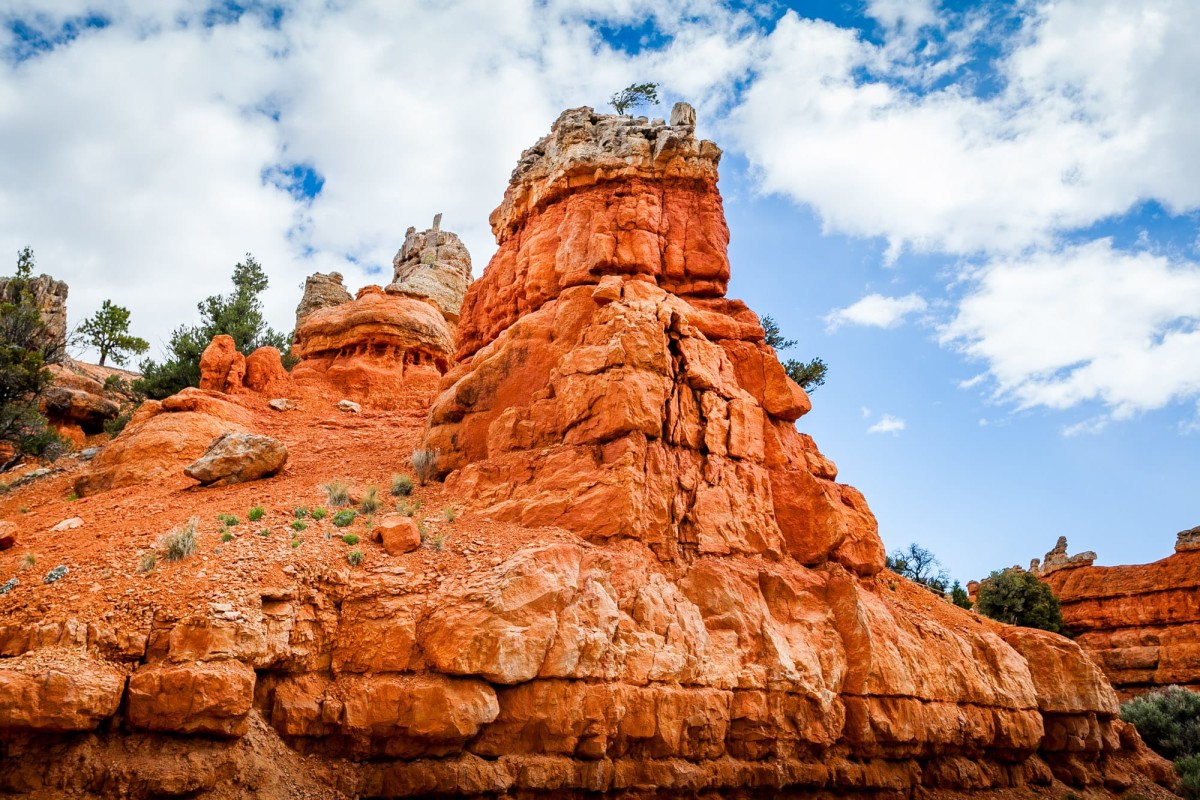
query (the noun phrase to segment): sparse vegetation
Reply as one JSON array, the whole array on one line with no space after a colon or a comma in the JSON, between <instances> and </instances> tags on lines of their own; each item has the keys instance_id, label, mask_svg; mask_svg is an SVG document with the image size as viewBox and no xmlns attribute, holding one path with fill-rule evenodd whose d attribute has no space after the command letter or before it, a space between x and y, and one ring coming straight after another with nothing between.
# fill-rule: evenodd
<instances>
[{"instance_id":1,"label":"sparse vegetation","mask_svg":"<svg viewBox=\"0 0 1200 800\"><path fill-rule=\"evenodd\" d=\"M351 551L347 555L347 561L350 566L356 567L362 564L364 560L364 556L361 550L356 549Z\"/></svg>"},{"instance_id":2,"label":"sparse vegetation","mask_svg":"<svg viewBox=\"0 0 1200 800\"><path fill-rule=\"evenodd\" d=\"M295 519L291 524L292 529L298 532L307 529L307 524L299 519Z\"/></svg>"},{"instance_id":3,"label":"sparse vegetation","mask_svg":"<svg viewBox=\"0 0 1200 800\"><path fill-rule=\"evenodd\" d=\"M1150 748L1167 759L1176 760L1200 755L1200 692L1190 691L1176 685L1148 692L1122 705L1120 713L1122 720L1135 726L1142 738Z\"/></svg>"},{"instance_id":4,"label":"sparse vegetation","mask_svg":"<svg viewBox=\"0 0 1200 800\"><path fill-rule=\"evenodd\" d=\"M49 426L39 407L40 398L51 382L51 374L45 367L62 359L64 343L55 337L41 315L32 289L34 258L32 250L26 246L18 255L16 272L0 295L0 454L0 474L20 463L27 457L57 457L67 446Z\"/></svg>"},{"instance_id":5,"label":"sparse vegetation","mask_svg":"<svg viewBox=\"0 0 1200 800\"><path fill-rule=\"evenodd\" d=\"M321 508L313 509L310 514L311 518L315 521L319 521L323 519L327 516L327 510L323 507Z\"/></svg>"},{"instance_id":6,"label":"sparse vegetation","mask_svg":"<svg viewBox=\"0 0 1200 800\"><path fill-rule=\"evenodd\" d=\"M300 547L304 540L296 538L291 541L291 547L294 549Z\"/></svg>"},{"instance_id":7,"label":"sparse vegetation","mask_svg":"<svg viewBox=\"0 0 1200 800\"><path fill-rule=\"evenodd\" d=\"M263 528L258 531L260 536L265 537L269 536L272 531L268 528Z\"/></svg>"},{"instance_id":8,"label":"sparse vegetation","mask_svg":"<svg viewBox=\"0 0 1200 800\"><path fill-rule=\"evenodd\" d=\"M222 513L217 515L218 521L229 527L233 527L239 525L240 521L236 516Z\"/></svg>"},{"instance_id":9,"label":"sparse vegetation","mask_svg":"<svg viewBox=\"0 0 1200 800\"><path fill-rule=\"evenodd\" d=\"M221 535L220 539L223 543L231 541L234 538L232 533L226 531Z\"/></svg>"},{"instance_id":10,"label":"sparse vegetation","mask_svg":"<svg viewBox=\"0 0 1200 800\"><path fill-rule=\"evenodd\" d=\"M969 610L973 607L974 603L970 600L968 592L963 588L958 580L955 580L950 590L950 599L953 604L962 608Z\"/></svg>"},{"instance_id":11,"label":"sparse vegetation","mask_svg":"<svg viewBox=\"0 0 1200 800\"><path fill-rule=\"evenodd\" d=\"M916 543L912 543L906 548L898 549L885 558L887 568L898 574L926 587L938 594L945 593L949 580L949 575L932 552Z\"/></svg>"},{"instance_id":12,"label":"sparse vegetation","mask_svg":"<svg viewBox=\"0 0 1200 800\"><path fill-rule=\"evenodd\" d=\"M20 570L28 570L34 568L37 560L35 554L31 552L27 552L22 557L20 564Z\"/></svg>"},{"instance_id":13,"label":"sparse vegetation","mask_svg":"<svg viewBox=\"0 0 1200 800\"><path fill-rule=\"evenodd\" d=\"M308 516L310 513L309 508L305 506L300 507L293 508L293 516L297 519L301 519Z\"/></svg>"},{"instance_id":14,"label":"sparse vegetation","mask_svg":"<svg viewBox=\"0 0 1200 800\"><path fill-rule=\"evenodd\" d=\"M335 507L343 507L350 503L349 485L346 481L338 479L333 479L322 485L322 488L325 492L328 504Z\"/></svg>"},{"instance_id":15,"label":"sparse vegetation","mask_svg":"<svg viewBox=\"0 0 1200 800\"><path fill-rule=\"evenodd\" d=\"M408 517L412 517L420 507L419 500L416 504L401 500L396 503L396 510L401 514Z\"/></svg>"},{"instance_id":16,"label":"sparse vegetation","mask_svg":"<svg viewBox=\"0 0 1200 800\"><path fill-rule=\"evenodd\" d=\"M414 487L414 479L408 475L397 473L392 476L391 481L391 495L398 497L405 497L410 495Z\"/></svg>"},{"instance_id":17,"label":"sparse vegetation","mask_svg":"<svg viewBox=\"0 0 1200 800\"><path fill-rule=\"evenodd\" d=\"M441 552L444 548L445 539L442 534L436 534L429 538L430 548L437 552Z\"/></svg>"},{"instance_id":18,"label":"sparse vegetation","mask_svg":"<svg viewBox=\"0 0 1200 800\"><path fill-rule=\"evenodd\" d=\"M67 495L66 500L69 502L74 502L79 500L79 496L76 492L72 492Z\"/></svg>"},{"instance_id":19,"label":"sparse vegetation","mask_svg":"<svg viewBox=\"0 0 1200 800\"><path fill-rule=\"evenodd\" d=\"M437 450L423 448L413 452L410 458L410 462L420 484L424 486L437 475L439 455Z\"/></svg>"},{"instance_id":20,"label":"sparse vegetation","mask_svg":"<svg viewBox=\"0 0 1200 800\"><path fill-rule=\"evenodd\" d=\"M264 517L265 513L264 507L260 505L256 505L249 510L247 515L249 520L253 522L259 521Z\"/></svg>"},{"instance_id":21,"label":"sparse vegetation","mask_svg":"<svg viewBox=\"0 0 1200 800\"><path fill-rule=\"evenodd\" d=\"M448 505L442 509L442 515L446 522L453 523L458 517L458 511L454 506Z\"/></svg>"},{"instance_id":22,"label":"sparse vegetation","mask_svg":"<svg viewBox=\"0 0 1200 800\"><path fill-rule=\"evenodd\" d=\"M780 362L790 378L807 392L811 393L825 383L828 367L822 359L818 357L808 362L791 359ZM778 352L790 349L797 345L797 341L784 337L778 324L771 316L767 315L760 318L765 335L765 343Z\"/></svg>"},{"instance_id":23,"label":"sparse vegetation","mask_svg":"<svg viewBox=\"0 0 1200 800\"><path fill-rule=\"evenodd\" d=\"M200 521L195 516L186 523L173 529L163 536L159 543L163 550L165 559L169 561L179 561L193 554L197 549L197 527Z\"/></svg>"},{"instance_id":24,"label":"sparse vegetation","mask_svg":"<svg viewBox=\"0 0 1200 800\"><path fill-rule=\"evenodd\" d=\"M624 115L628 109L635 108L645 105L657 105L659 101L657 90L659 84L655 82L644 82L633 84L611 96L609 102L619 115Z\"/></svg>"},{"instance_id":25,"label":"sparse vegetation","mask_svg":"<svg viewBox=\"0 0 1200 800\"><path fill-rule=\"evenodd\" d=\"M140 355L149 349L149 342L129 333L130 312L126 308L114 305L111 300L104 300L101 309L80 324L74 341L78 344L95 349L99 354L99 365L103 367L110 356L113 362L120 366L128 362L129 354Z\"/></svg>"},{"instance_id":26,"label":"sparse vegetation","mask_svg":"<svg viewBox=\"0 0 1200 800\"><path fill-rule=\"evenodd\" d=\"M335 514L332 519L332 523L337 527L345 527L351 524L356 519L357 514L354 510L348 509L343 509Z\"/></svg>"},{"instance_id":27,"label":"sparse vegetation","mask_svg":"<svg viewBox=\"0 0 1200 800\"><path fill-rule=\"evenodd\" d=\"M991 618L1008 624L1037 628L1061 634L1066 634L1058 599L1049 587L1032 574L1023 570L1010 568L1002 571L994 571L981 584L977 592L976 611Z\"/></svg>"},{"instance_id":28,"label":"sparse vegetation","mask_svg":"<svg viewBox=\"0 0 1200 800\"><path fill-rule=\"evenodd\" d=\"M154 551L150 551L143 554L139 562L138 571L142 573L147 573L152 571L155 569L157 561L157 556Z\"/></svg>"},{"instance_id":29,"label":"sparse vegetation","mask_svg":"<svg viewBox=\"0 0 1200 800\"><path fill-rule=\"evenodd\" d=\"M356 534L352 533L347 533L342 536L342 541L346 544L350 545L354 545L359 542L359 538Z\"/></svg>"},{"instance_id":30,"label":"sparse vegetation","mask_svg":"<svg viewBox=\"0 0 1200 800\"><path fill-rule=\"evenodd\" d=\"M382 502L379 496L379 491L377 486L372 485L367 487L359 504L359 510L365 515L369 515L374 513L382 507Z\"/></svg>"},{"instance_id":31,"label":"sparse vegetation","mask_svg":"<svg viewBox=\"0 0 1200 800\"><path fill-rule=\"evenodd\" d=\"M143 377L135 382L135 388L154 399L162 399L190 386L198 386L200 377L199 362L201 355L214 336L224 333L232 336L238 351L247 356L260 346L274 346L284 353L284 366L289 367L295 363L289 353L291 336L275 331L265 322L260 295L268 286L268 279L260 264L248 253L245 260L235 265L232 276L234 290L231 294L211 296L196 305L202 317L200 324L176 328L171 335L162 364L146 358L138 365Z\"/></svg>"}]
</instances>

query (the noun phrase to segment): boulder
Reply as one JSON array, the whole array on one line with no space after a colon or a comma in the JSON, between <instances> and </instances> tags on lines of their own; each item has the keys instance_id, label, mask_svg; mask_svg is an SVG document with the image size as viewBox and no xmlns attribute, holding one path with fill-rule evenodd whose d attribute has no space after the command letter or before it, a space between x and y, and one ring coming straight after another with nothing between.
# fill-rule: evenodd
<instances>
[{"instance_id":1,"label":"boulder","mask_svg":"<svg viewBox=\"0 0 1200 800\"><path fill-rule=\"evenodd\" d=\"M285 412L294 410L298 407L294 402L286 398L275 398L268 401L268 406L273 410L281 412Z\"/></svg>"},{"instance_id":2,"label":"boulder","mask_svg":"<svg viewBox=\"0 0 1200 800\"><path fill-rule=\"evenodd\" d=\"M93 730L104 720L116 713L124 690L125 676L122 671L106 663L75 652L48 649L28 652L12 658L0 659L0 732L17 731L32 731L55 733Z\"/></svg>"},{"instance_id":3,"label":"boulder","mask_svg":"<svg viewBox=\"0 0 1200 800\"><path fill-rule=\"evenodd\" d=\"M388 555L397 555L413 551L421 546L422 540L418 526L412 518L400 515L388 515L379 520L373 532L373 536L376 540L381 542Z\"/></svg>"},{"instance_id":4,"label":"boulder","mask_svg":"<svg viewBox=\"0 0 1200 800\"><path fill-rule=\"evenodd\" d=\"M275 347L260 347L246 357L244 383L245 387L264 395L280 394L285 392L290 388L291 380L289 373L284 368L280 352Z\"/></svg>"},{"instance_id":5,"label":"boulder","mask_svg":"<svg viewBox=\"0 0 1200 800\"><path fill-rule=\"evenodd\" d=\"M10 549L16 545L18 538L17 533L18 529L16 524L12 522L0 520L0 551Z\"/></svg>"},{"instance_id":6,"label":"boulder","mask_svg":"<svg viewBox=\"0 0 1200 800\"><path fill-rule=\"evenodd\" d=\"M53 526L50 530L53 532L60 532L74 530L83 526L84 522L80 517L71 517L63 520Z\"/></svg>"},{"instance_id":7,"label":"boulder","mask_svg":"<svg viewBox=\"0 0 1200 800\"><path fill-rule=\"evenodd\" d=\"M202 734L222 736L242 736L247 732L249 725L248 717L253 701L256 674L251 667L239 661L215 661L177 664L152 664L141 667L130 676L128 692L128 719L131 726L137 729L185 734Z\"/></svg>"},{"instance_id":8,"label":"boulder","mask_svg":"<svg viewBox=\"0 0 1200 800\"><path fill-rule=\"evenodd\" d=\"M354 402L346 399L342 399L335 406L341 411L354 414L361 413L362 408L360 404Z\"/></svg>"},{"instance_id":9,"label":"boulder","mask_svg":"<svg viewBox=\"0 0 1200 800\"><path fill-rule=\"evenodd\" d=\"M184 469L184 474L206 486L219 486L256 480L274 475L284 466L288 457L287 447L277 439L257 434L232 432L222 434L213 440L203 455Z\"/></svg>"}]
</instances>

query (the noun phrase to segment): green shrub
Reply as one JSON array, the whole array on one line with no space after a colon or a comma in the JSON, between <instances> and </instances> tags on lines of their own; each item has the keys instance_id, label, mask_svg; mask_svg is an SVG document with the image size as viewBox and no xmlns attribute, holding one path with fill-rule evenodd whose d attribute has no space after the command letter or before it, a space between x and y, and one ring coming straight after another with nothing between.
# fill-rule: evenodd
<instances>
[{"instance_id":1,"label":"green shrub","mask_svg":"<svg viewBox=\"0 0 1200 800\"><path fill-rule=\"evenodd\" d=\"M1200 694L1177 686L1153 690L1122 705L1120 715L1124 721L1135 726L1142 738L1150 748L1167 759L1176 760L1200 755Z\"/></svg>"},{"instance_id":2,"label":"green shrub","mask_svg":"<svg viewBox=\"0 0 1200 800\"><path fill-rule=\"evenodd\" d=\"M267 537L272 531L268 528L264 528L259 530L259 535L263 537Z\"/></svg>"},{"instance_id":3,"label":"green shrub","mask_svg":"<svg viewBox=\"0 0 1200 800\"><path fill-rule=\"evenodd\" d=\"M264 508L260 505L251 508L248 513L248 519L253 522L261 520L265 514Z\"/></svg>"},{"instance_id":4,"label":"green shrub","mask_svg":"<svg viewBox=\"0 0 1200 800\"><path fill-rule=\"evenodd\" d=\"M234 515L221 513L217 515L217 519L225 525L229 527L233 527L240 524L240 520Z\"/></svg>"},{"instance_id":5,"label":"green shrub","mask_svg":"<svg viewBox=\"0 0 1200 800\"><path fill-rule=\"evenodd\" d=\"M1175 769L1180 778L1180 793L1187 800L1200 800L1200 755L1194 755L1189 757L1180 759L1175 762Z\"/></svg>"},{"instance_id":6,"label":"green shrub","mask_svg":"<svg viewBox=\"0 0 1200 800\"><path fill-rule=\"evenodd\" d=\"M343 509L335 514L332 519L333 524L337 527L345 527L351 524L355 519L357 514L354 510L348 509Z\"/></svg>"},{"instance_id":7,"label":"green shrub","mask_svg":"<svg viewBox=\"0 0 1200 800\"><path fill-rule=\"evenodd\" d=\"M301 519L295 519L291 524L292 529L298 532L306 529L307 525Z\"/></svg>"},{"instance_id":8,"label":"green shrub","mask_svg":"<svg viewBox=\"0 0 1200 800\"><path fill-rule=\"evenodd\" d=\"M438 451L431 449L418 449L412 453L410 461L419 482L423 486L437 475L438 467Z\"/></svg>"},{"instance_id":9,"label":"green shrub","mask_svg":"<svg viewBox=\"0 0 1200 800\"><path fill-rule=\"evenodd\" d=\"M325 508L318 508L312 510L310 516L315 521L319 521L325 518L328 512Z\"/></svg>"},{"instance_id":10,"label":"green shrub","mask_svg":"<svg viewBox=\"0 0 1200 800\"><path fill-rule=\"evenodd\" d=\"M362 552L356 549L347 554L347 562L352 566L360 566L364 560L364 556Z\"/></svg>"},{"instance_id":11,"label":"green shrub","mask_svg":"<svg viewBox=\"0 0 1200 800\"><path fill-rule=\"evenodd\" d=\"M107 420L103 424L103 429L105 433L109 434L111 438L114 438L122 432L132 417L132 412L126 412Z\"/></svg>"},{"instance_id":12,"label":"green shrub","mask_svg":"<svg viewBox=\"0 0 1200 800\"><path fill-rule=\"evenodd\" d=\"M230 541L234 538L232 534L227 531L223 533L220 540L224 543Z\"/></svg>"},{"instance_id":13,"label":"green shrub","mask_svg":"<svg viewBox=\"0 0 1200 800\"><path fill-rule=\"evenodd\" d=\"M451 523L456 520L459 512L455 507L449 505L442 508L442 516L446 521Z\"/></svg>"},{"instance_id":14,"label":"green shrub","mask_svg":"<svg viewBox=\"0 0 1200 800\"><path fill-rule=\"evenodd\" d=\"M398 473L393 475L391 479L391 495L398 497L406 496L410 495L414 487L414 481L410 476Z\"/></svg>"},{"instance_id":15,"label":"green shrub","mask_svg":"<svg viewBox=\"0 0 1200 800\"><path fill-rule=\"evenodd\" d=\"M1066 633L1058 600L1048 585L1029 572L1012 568L1001 571L994 571L981 584L977 592L976 610L983 615L1007 624L1041 629L1062 634Z\"/></svg>"},{"instance_id":16,"label":"green shrub","mask_svg":"<svg viewBox=\"0 0 1200 800\"><path fill-rule=\"evenodd\" d=\"M193 554L197 548L197 531L198 519L193 516L187 523L172 530L162 537L160 544L164 551L164 557L169 561L176 561L181 560Z\"/></svg>"},{"instance_id":17,"label":"green shrub","mask_svg":"<svg viewBox=\"0 0 1200 800\"><path fill-rule=\"evenodd\" d=\"M300 547L303 542L303 540L297 538L292 540L291 545L293 549Z\"/></svg>"},{"instance_id":18,"label":"green shrub","mask_svg":"<svg viewBox=\"0 0 1200 800\"><path fill-rule=\"evenodd\" d=\"M358 544L359 538L356 534L352 533L348 533L342 536L343 542L349 545L353 545Z\"/></svg>"},{"instance_id":19,"label":"green shrub","mask_svg":"<svg viewBox=\"0 0 1200 800\"><path fill-rule=\"evenodd\" d=\"M301 519L309 515L310 512L308 507L304 506L305 507L297 507L293 509L293 516L297 519Z\"/></svg>"},{"instance_id":20,"label":"green shrub","mask_svg":"<svg viewBox=\"0 0 1200 800\"><path fill-rule=\"evenodd\" d=\"M67 495L66 500L69 502L73 502L79 500L79 496L76 492L72 492Z\"/></svg>"},{"instance_id":21,"label":"green shrub","mask_svg":"<svg viewBox=\"0 0 1200 800\"><path fill-rule=\"evenodd\" d=\"M974 604L969 598L968 592L963 588L958 580L955 580L950 590L950 596L951 602L955 605L968 610L972 608Z\"/></svg>"},{"instance_id":22,"label":"green shrub","mask_svg":"<svg viewBox=\"0 0 1200 800\"><path fill-rule=\"evenodd\" d=\"M322 487L326 494L328 504L335 507L342 507L348 505L350 501L349 490L349 485L345 481L336 479L325 483Z\"/></svg>"},{"instance_id":23,"label":"green shrub","mask_svg":"<svg viewBox=\"0 0 1200 800\"><path fill-rule=\"evenodd\" d=\"M359 505L359 509L363 514L368 515L373 514L381 508L382 502L379 497L379 491L377 486L369 486L364 493Z\"/></svg>"},{"instance_id":24,"label":"green shrub","mask_svg":"<svg viewBox=\"0 0 1200 800\"><path fill-rule=\"evenodd\" d=\"M143 554L138 567L139 572L147 573L155 569L156 565L157 557L155 552L151 551Z\"/></svg>"}]
</instances>

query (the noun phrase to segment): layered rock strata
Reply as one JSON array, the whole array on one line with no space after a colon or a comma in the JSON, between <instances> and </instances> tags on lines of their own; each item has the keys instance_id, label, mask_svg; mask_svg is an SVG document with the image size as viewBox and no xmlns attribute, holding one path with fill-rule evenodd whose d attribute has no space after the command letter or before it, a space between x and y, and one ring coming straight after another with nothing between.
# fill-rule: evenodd
<instances>
[{"instance_id":1,"label":"layered rock strata","mask_svg":"<svg viewBox=\"0 0 1200 800\"><path fill-rule=\"evenodd\" d=\"M1146 565L1104 567L1092 566L1096 554L1090 553L1077 564L1040 574L1060 599L1064 621L1080 644L1099 665L1122 697L1132 696L1158 686L1180 685L1200 690L1200 527L1179 533L1174 555Z\"/></svg>"},{"instance_id":2,"label":"layered rock strata","mask_svg":"<svg viewBox=\"0 0 1200 800\"><path fill-rule=\"evenodd\" d=\"M342 396L374 409L426 409L443 374L448 370L453 358L453 332L450 324L435 304L411 297L385 293L379 286L366 286L351 301L318 309L304 318L295 331L291 352L301 360L292 371L293 380L302 385L331 387Z\"/></svg>"}]
</instances>

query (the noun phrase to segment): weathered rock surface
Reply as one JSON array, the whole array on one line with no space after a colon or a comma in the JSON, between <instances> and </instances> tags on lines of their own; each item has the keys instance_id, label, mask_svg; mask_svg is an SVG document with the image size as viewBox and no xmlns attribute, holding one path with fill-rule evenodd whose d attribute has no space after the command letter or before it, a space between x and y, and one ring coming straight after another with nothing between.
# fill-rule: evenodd
<instances>
[{"instance_id":1,"label":"weathered rock surface","mask_svg":"<svg viewBox=\"0 0 1200 800\"><path fill-rule=\"evenodd\" d=\"M18 529L16 523L5 521L0 521L0 550L6 550L16 546L18 539Z\"/></svg>"},{"instance_id":2,"label":"weathered rock surface","mask_svg":"<svg viewBox=\"0 0 1200 800\"><path fill-rule=\"evenodd\" d=\"M386 293L424 299L434 304L448 321L457 322L466 290L472 280L470 256L465 246L456 234L441 230L441 215L437 214L431 229L418 233L412 226L407 230L405 241L393 260L394 272L393 282L385 288Z\"/></svg>"},{"instance_id":3,"label":"weathered rock surface","mask_svg":"<svg viewBox=\"0 0 1200 800\"><path fill-rule=\"evenodd\" d=\"M343 277L340 273L334 272L329 274L315 273L306 279L303 296L296 310L296 327L298 328L304 319L313 312L321 309L339 305L351 301L353 297L343 284Z\"/></svg>"},{"instance_id":4,"label":"weathered rock surface","mask_svg":"<svg viewBox=\"0 0 1200 800\"><path fill-rule=\"evenodd\" d=\"M0 687L7 663L64 650L129 677L105 703L63 703L79 734L38 740L22 717L0 727L0 791L252 797L269 781L237 770L247 749L327 789L309 796L729 797L1004 798L1066 794L1065 782L1098 800L1172 776L1117 718L1113 689L1079 647L1064 638L983 620L886 571L874 519L860 493L836 482L836 467L792 424L809 409L807 397L784 374L752 311L723 295L728 272L713 145L695 141L691 128L578 112L564 114L551 137L526 154L497 217L502 250L464 302L456 366L443 313L428 301L373 291L309 314L300 327L298 354L325 367L297 383L304 401L294 414L275 414L260 395L188 391L140 411L133 428L190 414L215 420L230 407L294 446L295 460L272 483L199 492L155 486L87 501L89 550L106 541L102 557L58 541L52 552L71 572L54 586L21 584L0 598ZM338 414L326 372L385 348L416 351L441 391L428 418L410 411ZM349 528L301 512L321 482L345 473L355 489L382 484L418 446L436 447L452 476L417 489L405 511L443 507L442 515L355 520ZM200 518L197 555L133 576L131 561L165 523L195 513ZM216 513L262 505L263 536L210 523ZM49 682L25 682L31 708L60 702ZM358 534L362 563L348 565L345 532ZM367 400L405 385L379 381L365 386ZM0 570L16 567L15 554L3 553ZM104 517L120 531L105 541ZM295 537L271 536L283 523Z\"/></svg>"},{"instance_id":5,"label":"weathered rock surface","mask_svg":"<svg viewBox=\"0 0 1200 800\"><path fill-rule=\"evenodd\" d=\"M384 293L378 286L363 287L353 301L317 310L306 316L295 332L292 352L302 360L292 371L292 377L299 385L326 386L368 408L426 408L442 374L447 371L453 358L453 334L442 313L433 305L419 299Z\"/></svg>"},{"instance_id":6,"label":"weathered rock surface","mask_svg":"<svg viewBox=\"0 0 1200 800\"><path fill-rule=\"evenodd\" d=\"M107 663L88 658L76 652L57 652L53 650L40 650L0 660L0 731L36 731L52 733L92 730L103 720L116 713L124 691L125 677L123 672Z\"/></svg>"},{"instance_id":7,"label":"weathered rock surface","mask_svg":"<svg viewBox=\"0 0 1200 800\"><path fill-rule=\"evenodd\" d=\"M45 273L29 279L29 288L52 345L52 352L58 353L60 357L51 363L57 363L66 358L65 348L67 331L67 319L66 304L69 287L64 281L56 280ZM12 278L0 276L0 298L14 300L15 291L12 287Z\"/></svg>"},{"instance_id":8,"label":"weathered rock surface","mask_svg":"<svg viewBox=\"0 0 1200 800\"><path fill-rule=\"evenodd\" d=\"M178 475L183 467L203 454L215 438L227 432L245 432L248 417L244 409L229 402L219 393L195 389L188 389L161 402L149 401L143 404L120 435L105 447L87 466L75 481L74 491L82 497L121 487L131 486Z\"/></svg>"},{"instance_id":9,"label":"weathered rock surface","mask_svg":"<svg viewBox=\"0 0 1200 800\"><path fill-rule=\"evenodd\" d=\"M274 475L284 466L288 457L287 447L280 441L271 437L248 433L227 432L215 438L201 457L184 468L184 474L206 486L219 486L256 480Z\"/></svg>"},{"instance_id":10,"label":"weathered rock surface","mask_svg":"<svg viewBox=\"0 0 1200 800\"><path fill-rule=\"evenodd\" d=\"M1151 564L1108 567L1091 566L1096 554L1087 553L1069 568L1054 569L1041 575L1060 599L1065 624L1075 635L1075 640L1097 662L1122 697L1132 696L1154 687L1174 684L1200 689L1200 550L1195 547L1195 529L1178 534L1175 554Z\"/></svg>"}]
</instances>

